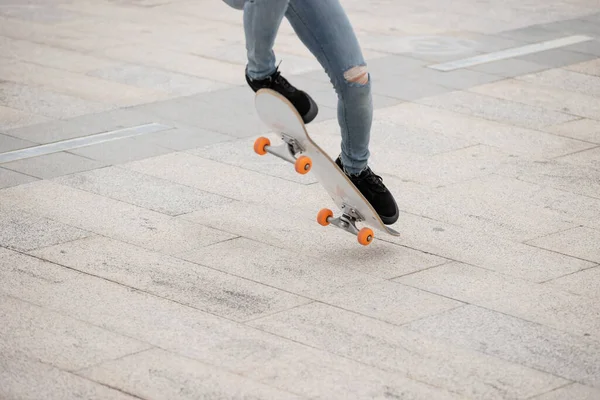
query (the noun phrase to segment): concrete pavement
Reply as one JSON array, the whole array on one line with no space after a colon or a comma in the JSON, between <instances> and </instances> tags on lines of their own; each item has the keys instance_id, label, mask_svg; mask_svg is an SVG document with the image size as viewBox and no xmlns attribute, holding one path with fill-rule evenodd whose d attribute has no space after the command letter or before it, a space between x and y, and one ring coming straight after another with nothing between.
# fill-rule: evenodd
<instances>
[{"instance_id":1,"label":"concrete pavement","mask_svg":"<svg viewBox=\"0 0 600 400\"><path fill-rule=\"evenodd\" d=\"M252 93L243 80L244 48L241 13L218 1L197 0L41 1L0 0L0 399L16 399L473 399L600 400L600 16L597 3L591 0L414 2L342 0L356 29L371 71L376 112L372 135L372 166L394 192L401 210L397 238L377 234L377 240L365 249L344 231L319 226L314 219L320 208L334 206L311 175L297 176L290 165L274 157L258 157L251 149L256 136L270 134L255 114ZM286 78L315 96L322 112L308 128L317 141L336 156L340 140L335 95L324 73L284 20L275 48Z\"/></svg>"}]
</instances>

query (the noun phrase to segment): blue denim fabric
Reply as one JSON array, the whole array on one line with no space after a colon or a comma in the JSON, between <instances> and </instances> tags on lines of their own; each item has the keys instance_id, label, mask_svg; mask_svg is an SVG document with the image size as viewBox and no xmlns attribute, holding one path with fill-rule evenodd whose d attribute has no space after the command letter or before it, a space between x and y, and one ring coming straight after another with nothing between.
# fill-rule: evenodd
<instances>
[{"instance_id":1,"label":"blue denim fabric","mask_svg":"<svg viewBox=\"0 0 600 400\"><path fill-rule=\"evenodd\" d=\"M369 149L370 133L373 115L373 107L371 89L371 76L365 85L345 80L344 73L354 67L366 65L360 46L346 13L338 0L223 0L230 6L243 11L243 16L248 63L245 71L252 79L261 79L276 71L276 60L273 47L283 16L287 19L299 38L322 65L335 89L338 97L337 116L342 135L341 152L342 162L347 172L354 174L360 173L367 165L370 154Z\"/></svg>"}]
</instances>

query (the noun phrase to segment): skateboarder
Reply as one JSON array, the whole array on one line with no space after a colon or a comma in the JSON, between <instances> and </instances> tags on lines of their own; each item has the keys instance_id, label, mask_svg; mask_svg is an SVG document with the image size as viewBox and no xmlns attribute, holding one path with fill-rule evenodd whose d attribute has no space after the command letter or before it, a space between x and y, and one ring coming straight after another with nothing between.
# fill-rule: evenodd
<instances>
[{"instance_id":1,"label":"skateboarder","mask_svg":"<svg viewBox=\"0 0 600 400\"><path fill-rule=\"evenodd\" d=\"M270 88L282 94L295 106L306 124L317 116L318 107L310 95L296 88L279 73L273 50L275 39L283 17L287 18L299 38L317 59L329 76L338 96L338 120L342 136L342 151L336 162L378 213L385 224L394 224L398 218L398 208L392 195L384 185L381 177L374 174L368 166L370 133L373 111L370 76L357 39L347 16L338 0L224 0L228 5L243 11L243 18L248 62L245 69L246 81L255 92L262 88Z\"/></svg>"}]
</instances>

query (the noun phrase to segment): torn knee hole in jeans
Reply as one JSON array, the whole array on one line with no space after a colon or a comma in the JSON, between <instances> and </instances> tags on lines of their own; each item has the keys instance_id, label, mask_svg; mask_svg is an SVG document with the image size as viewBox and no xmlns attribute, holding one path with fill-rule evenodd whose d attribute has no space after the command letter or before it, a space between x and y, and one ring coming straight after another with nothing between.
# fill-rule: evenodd
<instances>
[{"instance_id":1,"label":"torn knee hole in jeans","mask_svg":"<svg viewBox=\"0 0 600 400\"><path fill-rule=\"evenodd\" d=\"M368 71L366 66L355 66L344 72L344 77L346 81L363 85L367 84L369 80L369 76Z\"/></svg>"}]
</instances>

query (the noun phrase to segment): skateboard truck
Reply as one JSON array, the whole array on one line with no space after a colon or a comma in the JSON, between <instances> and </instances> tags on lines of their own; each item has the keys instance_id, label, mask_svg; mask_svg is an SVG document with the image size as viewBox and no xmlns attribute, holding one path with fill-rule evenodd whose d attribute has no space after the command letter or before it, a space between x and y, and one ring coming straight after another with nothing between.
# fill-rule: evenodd
<instances>
[{"instance_id":1,"label":"skateboard truck","mask_svg":"<svg viewBox=\"0 0 600 400\"><path fill-rule=\"evenodd\" d=\"M304 156L296 157L297 154L303 152L304 150L300 145L297 140L294 139L282 134L281 136L284 143L277 146L271 146L270 140L265 137L260 137L255 141L254 150L258 155L265 155L267 152L276 156L295 165L295 170L300 174L305 174L309 172L312 166L312 161L310 157Z\"/></svg>"},{"instance_id":2,"label":"skateboard truck","mask_svg":"<svg viewBox=\"0 0 600 400\"><path fill-rule=\"evenodd\" d=\"M325 226L331 224L352 234L356 235L359 243L366 246L372 242L374 237L373 231L366 227L359 230L355 223L365 220L355 209L342 205L343 214L338 217L333 217L333 212L329 209L324 209L320 210L317 216L317 221L320 225ZM348 209L347 212L343 210Z\"/></svg>"}]
</instances>

